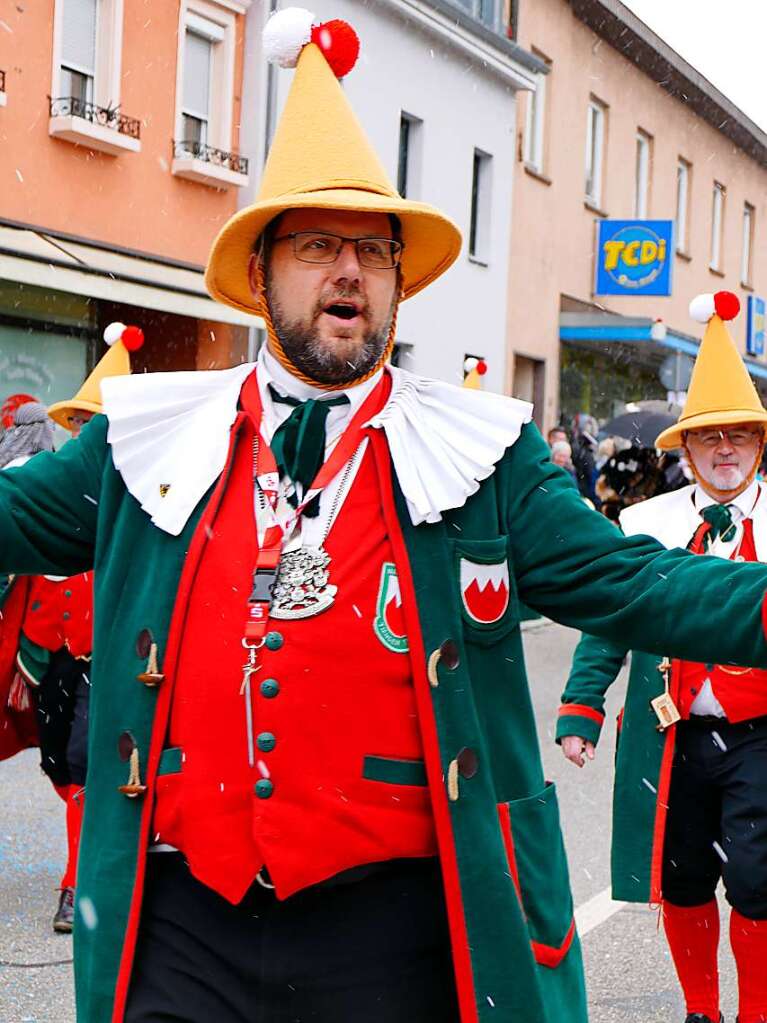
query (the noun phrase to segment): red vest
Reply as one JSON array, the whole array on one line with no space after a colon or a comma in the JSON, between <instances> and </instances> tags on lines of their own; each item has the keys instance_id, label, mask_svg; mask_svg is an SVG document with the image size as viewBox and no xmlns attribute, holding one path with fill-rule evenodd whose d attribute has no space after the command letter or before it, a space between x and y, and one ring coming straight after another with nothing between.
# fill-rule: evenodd
<instances>
[{"instance_id":1,"label":"red vest","mask_svg":"<svg viewBox=\"0 0 767 1023\"><path fill-rule=\"evenodd\" d=\"M66 646L73 657L89 656L92 651L93 619L93 573L82 573L62 580L36 576L32 580L27 609L22 628L26 636L34 643L52 652Z\"/></svg>"},{"instance_id":2,"label":"red vest","mask_svg":"<svg viewBox=\"0 0 767 1023\"><path fill-rule=\"evenodd\" d=\"M177 761L178 772L158 776L153 838L182 849L194 876L232 902L239 901L265 863L280 898L356 865L393 858L435 855L436 841L422 761L423 756L392 551L382 515L380 489L372 450L368 450L325 546L331 558L331 582L338 587L334 605L315 617L296 621L273 620L251 684L250 728L245 697L240 694L244 656L241 640L256 551L252 488L252 427L246 423L236 449L229 481L198 570L188 608L176 679L167 746L182 752L163 756ZM249 732L253 764L249 764Z\"/></svg>"},{"instance_id":3,"label":"red vest","mask_svg":"<svg viewBox=\"0 0 767 1023\"><path fill-rule=\"evenodd\" d=\"M767 714L767 671L760 669L748 669L681 661L679 667L678 708L683 718L689 718L692 704L708 677L716 698L724 710L728 721L734 723ZM743 535L739 551L740 558L748 562L758 562L753 534L753 521L749 518L743 521Z\"/></svg>"}]
</instances>

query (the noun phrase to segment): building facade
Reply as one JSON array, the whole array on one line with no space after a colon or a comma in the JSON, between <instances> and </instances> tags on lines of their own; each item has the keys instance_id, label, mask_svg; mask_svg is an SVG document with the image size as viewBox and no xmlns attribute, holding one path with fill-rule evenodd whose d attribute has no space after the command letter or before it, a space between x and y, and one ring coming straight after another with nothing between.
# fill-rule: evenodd
<instances>
[{"instance_id":1,"label":"building facade","mask_svg":"<svg viewBox=\"0 0 767 1023\"><path fill-rule=\"evenodd\" d=\"M484 385L488 390L503 391L505 380L506 291L509 277L509 236L511 229L511 185L515 155L516 93L531 87L547 67L509 38L509 12L499 0L413 0L323 0L310 6L319 21L342 17L353 25L362 41L358 65L344 81L344 89L391 178L402 194L437 205L462 229L465 244L455 265L438 281L403 305L399 316L396 358L405 368L460 384L466 355L482 356L489 366ZM249 13L242 135L250 152L259 145L264 153L291 82L291 72L257 67L261 29L266 10L254 6ZM241 191L240 202L245 204L257 195L258 171L247 189Z\"/></svg>"},{"instance_id":2,"label":"building facade","mask_svg":"<svg viewBox=\"0 0 767 1023\"><path fill-rule=\"evenodd\" d=\"M589 412L603 420L622 410L626 402L667 397L669 391L681 392L702 331L688 316L688 301L698 293L728 289L739 295L744 309L732 332L745 353L749 298L755 328L763 327L764 306L759 296L767 291L767 254L757 243L767 216L767 135L617 0L517 0L517 40L547 65L548 74L539 76L536 91L520 97L514 186L508 302L506 389L517 396L537 400L539 422L547 427L578 412ZM674 221L674 241L667 254L672 276L671 296L595 296L596 223L602 219ZM767 376L764 354L748 357L752 375L763 390Z\"/></svg>"},{"instance_id":3,"label":"building facade","mask_svg":"<svg viewBox=\"0 0 767 1023\"><path fill-rule=\"evenodd\" d=\"M146 3L129 0L43 0L38 4L6 5L0 31L0 405L14 394L27 393L47 403L70 396L103 350L102 330L113 319L142 326L147 342L134 361L136 369L186 369L230 365L245 360L260 322L211 301L201 275L212 238L237 207L239 192L249 184L249 162L239 143L245 19L252 0L166 0Z\"/></svg>"}]
</instances>

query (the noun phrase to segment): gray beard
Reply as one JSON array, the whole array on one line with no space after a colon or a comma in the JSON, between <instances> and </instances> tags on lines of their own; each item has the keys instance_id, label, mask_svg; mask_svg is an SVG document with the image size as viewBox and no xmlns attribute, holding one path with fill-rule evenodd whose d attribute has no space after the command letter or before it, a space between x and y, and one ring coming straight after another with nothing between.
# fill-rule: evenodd
<instances>
[{"instance_id":1,"label":"gray beard","mask_svg":"<svg viewBox=\"0 0 767 1023\"><path fill-rule=\"evenodd\" d=\"M393 307L385 325L380 330L367 330L354 362L336 354L331 348L323 347L319 340L316 328L297 322L289 322L279 304L272 298L269 303L273 326L277 337L290 363L303 374L319 384L338 385L349 384L361 378L374 369L381 359L387 346Z\"/></svg>"}]
</instances>

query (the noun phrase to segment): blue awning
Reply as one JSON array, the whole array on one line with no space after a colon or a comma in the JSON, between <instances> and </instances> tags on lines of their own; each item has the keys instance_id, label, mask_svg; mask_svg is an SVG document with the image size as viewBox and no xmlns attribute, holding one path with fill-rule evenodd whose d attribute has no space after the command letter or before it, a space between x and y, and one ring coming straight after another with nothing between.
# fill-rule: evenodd
<instances>
[{"instance_id":1,"label":"blue awning","mask_svg":"<svg viewBox=\"0 0 767 1023\"><path fill-rule=\"evenodd\" d=\"M583 313L562 313L560 317L559 341L640 344L677 351L696 357L701 343L695 338L661 326L649 319L622 317L613 314ZM744 362L750 374L756 378L767 380L767 366L744 357Z\"/></svg>"}]
</instances>

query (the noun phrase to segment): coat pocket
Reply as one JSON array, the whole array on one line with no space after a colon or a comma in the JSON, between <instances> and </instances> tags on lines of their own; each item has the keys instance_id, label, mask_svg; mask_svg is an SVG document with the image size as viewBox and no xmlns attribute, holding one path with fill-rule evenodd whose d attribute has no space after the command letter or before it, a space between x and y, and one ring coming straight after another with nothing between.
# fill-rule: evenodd
<instances>
[{"instance_id":1,"label":"coat pocket","mask_svg":"<svg viewBox=\"0 0 767 1023\"><path fill-rule=\"evenodd\" d=\"M509 559L509 544L506 536L483 540L452 540L454 573L458 588L458 595L467 638L484 646L494 643L519 624L520 611L518 598Z\"/></svg>"},{"instance_id":2,"label":"coat pocket","mask_svg":"<svg viewBox=\"0 0 767 1023\"><path fill-rule=\"evenodd\" d=\"M551 968L557 967L567 954L575 935L575 925L566 856L560 829L558 805L555 786L549 782L541 792L530 797L499 804L498 809L500 828L506 851L510 874L527 921L533 955L539 964Z\"/></svg>"}]
</instances>

